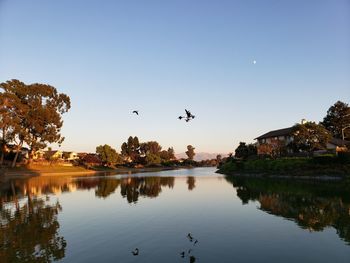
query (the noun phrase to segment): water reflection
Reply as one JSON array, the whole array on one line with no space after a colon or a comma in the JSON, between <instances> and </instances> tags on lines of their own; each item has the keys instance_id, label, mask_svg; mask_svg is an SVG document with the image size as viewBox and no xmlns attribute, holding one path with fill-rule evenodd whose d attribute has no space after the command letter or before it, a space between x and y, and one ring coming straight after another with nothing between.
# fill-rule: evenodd
<instances>
[{"instance_id":1,"label":"water reflection","mask_svg":"<svg viewBox=\"0 0 350 263\"><path fill-rule=\"evenodd\" d=\"M335 247L326 247L314 242L310 239L305 241L299 238L274 235L274 229L285 231L289 236L290 226L298 225L304 238L307 231L320 232L329 227L334 228L341 239L350 245L350 189L347 183L318 183L230 177L198 176L192 170L184 176L174 177L164 172L163 176L97 177L37 177L26 180L14 180L0 186L0 262L48 262L59 260L74 262L85 256L80 262L96 262L97 257L101 257L103 262L112 262L119 255L122 262L131 262L136 259L146 262L182 260L186 262L214 262L216 257L225 259L220 262L232 262L231 258L243 259L248 255L251 249L260 250L259 255L268 259L275 254L275 250L269 250L269 243L262 242L266 236L274 236L275 249L287 253L292 245L297 241L303 244L299 250L301 255L318 248L325 250L314 255L322 259L327 251L333 251L336 246L342 254L345 246L334 234L322 237ZM292 221L290 222L271 217L262 223L266 226L259 236L255 230L261 221L261 211ZM135 206L127 206L145 198L158 198L156 202L140 203ZM130 252L136 248L140 248L140 254L134 257ZM257 202L259 211L254 205L243 206L252 201ZM288 246L283 245L286 241L290 242ZM283 224L275 224L276 219ZM77 207L82 210L76 214ZM232 245L236 250L229 250ZM334 243L333 236L338 243ZM174 258L168 259L171 254Z\"/></svg>"},{"instance_id":2,"label":"water reflection","mask_svg":"<svg viewBox=\"0 0 350 263\"><path fill-rule=\"evenodd\" d=\"M191 176L190 176L188 177L187 178L188 190L192 191L195 187L195 181L196 183L195 177Z\"/></svg>"},{"instance_id":3,"label":"water reflection","mask_svg":"<svg viewBox=\"0 0 350 263\"><path fill-rule=\"evenodd\" d=\"M155 198L162 192L162 188L166 187L170 189L174 188L175 177L129 177L125 178L105 177L82 178L60 177L35 177L28 180L17 180L11 181L6 184L1 186L0 193L0 209L5 203L20 199L26 196L37 196L55 194L55 195L67 192L73 192L79 190L86 190L95 189L95 195L100 198L106 198L117 191L120 187L120 194L130 203L136 203L141 195L143 197ZM195 181L194 177L189 177L188 184L188 189L191 190L195 187Z\"/></svg>"},{"instance_id":4,"label":"water reflection","mask_svg":"<svg viewBox=\"0 0 350 263\"><path fill-rule=\"evenodd\" d=\"M0 246L1 244L0 257L3 262L48 262L64 258L65 254L66 242L64 238L58 234L59 224L57 220L57 214L61 211L61 207L58 201L51 203L49 198L39 198L28 195L26 199L19 201L18 198L15 202L4 205L2 205L0 213Z\"/></svg>"},{"instance_id":5,"label":"water reflection","mask_svg":"<svg viewBox=\"0 0 350 263\"><path fill-rule=\"evenodd\" d=\"M344 182L339 183L303 182L269 179L233 177L229 176L225 179L236 187L237 196L241 199L243 204L247 204L250 201L258 201L260 204L260 209L265 212L291 220L297 223L299 227L313 231L323 231L326 227L331 227L335 228L340 238L350 244L350 186Z\"/></svg>"}]
</instances>

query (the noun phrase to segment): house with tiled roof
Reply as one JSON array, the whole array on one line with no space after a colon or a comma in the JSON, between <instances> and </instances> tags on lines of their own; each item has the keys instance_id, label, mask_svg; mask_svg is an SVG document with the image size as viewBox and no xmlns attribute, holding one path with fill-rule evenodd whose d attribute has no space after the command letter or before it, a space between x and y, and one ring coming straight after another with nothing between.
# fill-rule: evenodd
<instances>
[{"instance_id":1,"label":"house with tiled roof","mask_svg":"<svg viewBox=\"0 0 350 263\"><path fill-rule=\"evenodd\" d=\"M286 147L293 141L293 135L292 133L293 127L286 128L270 131L259 136L254 140L257 140L257 151L258 155L271 154L273 150L281 147L285 147L287 152L291 154L292 150ZM327 144L327 150L336 152L344 151L348 150L350 146L350 142L336 138L332 138Z\"/></svg>"}]
</instances>

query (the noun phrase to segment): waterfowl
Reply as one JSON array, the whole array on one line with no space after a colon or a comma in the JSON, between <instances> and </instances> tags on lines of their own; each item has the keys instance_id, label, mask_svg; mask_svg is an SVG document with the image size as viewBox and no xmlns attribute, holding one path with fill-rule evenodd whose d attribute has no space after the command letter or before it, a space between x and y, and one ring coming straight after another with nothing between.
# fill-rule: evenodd
<instances>
[{"instance_id":1,"label":"waterfowl","mask_svg":"<svg viewBox=\"0 0 350 263\"><path fill-rule=\"evenodd\" d=\"M178 119L180 119L180 120L184 118L186 122L188 122L196 117L189 111L190 110L185 109L186 116L179 116Z\"/></svg>"},{"instance_id":2,"label":"waterfowl","mask_svg":"<svg viewBox=\"0 0 350 263\"><path fill-rule=\"evenodd\" d=\"M132 252L133 255L136 256L139 254L139 249L137 248L135 248Z\"/></svg>"},{"instance_id":3,"label":"waterfowl","mask_svg":"<svg viewBox=\"0 0 350 263\"><path fill-rule=\"evenodd\" d=\"M193 241L193 237L192 237L191 233L188 233L187 238L188 236L188 239L192 242Z\"/></svg>"}]
</instances>

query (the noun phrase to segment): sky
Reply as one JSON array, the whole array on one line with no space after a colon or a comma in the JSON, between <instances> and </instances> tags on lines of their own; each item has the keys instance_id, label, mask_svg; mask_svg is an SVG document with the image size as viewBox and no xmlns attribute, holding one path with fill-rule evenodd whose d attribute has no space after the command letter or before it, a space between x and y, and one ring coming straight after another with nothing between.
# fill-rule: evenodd
<instances>
[{"instance_id":1,"label":"sky","mask_svg":"<svg viewBox=\"0 0 350 263\"><path fill-rule=\"evenodd\" d=\"M233 151L240 141L251 142L260 135L271 130L293 126L303 118L317 122L322 120L328 108L338 100L350 103L350 0L268 0L264 1L202 0L150 1L136 0L115 1L85 0L61 0L57 1L39 0L0 0L0 82L12 79L18 79L26 83L46 83L69 95L72 103L72 108L64 117L63 135L65 140L61 148L67 150L94 152L97 145L108 144L120 151L120 145L131 135L139 137L140 141L156 140L165 148L173 146L177 153L184 152L190 143L198 152L228 153ZM186 107L197 117L187 123L176 118L183 114ZM136 109L140 111L139 117L130 112Z\"/></svg>"}]
</instances>

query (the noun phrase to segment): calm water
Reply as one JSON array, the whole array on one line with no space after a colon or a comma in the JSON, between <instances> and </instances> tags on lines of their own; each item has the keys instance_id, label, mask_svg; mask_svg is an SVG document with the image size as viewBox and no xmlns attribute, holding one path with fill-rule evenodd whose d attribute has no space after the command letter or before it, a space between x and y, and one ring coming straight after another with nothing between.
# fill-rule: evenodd
<instances>
[{"instance_id":1,"label":"calm water","mask_svg":"<svg viewBox=\"0 0 350 263\"><path fill-rule=\"evenodd\" d=\"M100 177L38 177L27 180L16 180L0 186L0 262L46 262L55 260L65 262L350 262L350 188L344 183L303 183L284 181L253 179L243 179L221 176L214 173L215 169L209 168L199 168L190 170L170 171L148 174ZM130 251L139 247L139 255L134 257ZM192 243L187 236L189 232L193 237ZM179 254L186 251L184 259Z\"/></svg>"}]
</instances>

